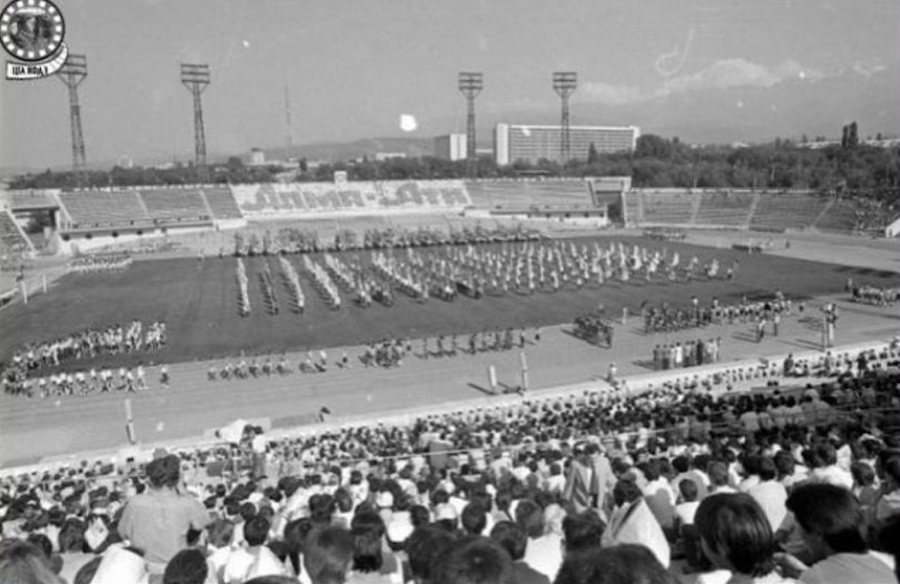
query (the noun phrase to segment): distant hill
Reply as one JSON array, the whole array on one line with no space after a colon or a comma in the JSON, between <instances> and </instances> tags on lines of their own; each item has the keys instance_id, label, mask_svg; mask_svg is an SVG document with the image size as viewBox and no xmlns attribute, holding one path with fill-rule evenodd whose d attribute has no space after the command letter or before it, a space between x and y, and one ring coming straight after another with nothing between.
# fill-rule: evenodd
<instances>
[{"instance_id":1,"label":"distant hill","mask_svg":"<svg viewBox=\"0 0 900 584\"><path fill-rule=\"evenodd\" d=\"M288 151L286 147L274 148L263 148L266 158L274 160L283 160L294 157L331 162L345 161L366 156L372 158L377 153L403 153L410 157L429 156L433 154L433 138L392 137L362 139L347 143L317 143L296 145Z\"/></svg>"}]
</instances>

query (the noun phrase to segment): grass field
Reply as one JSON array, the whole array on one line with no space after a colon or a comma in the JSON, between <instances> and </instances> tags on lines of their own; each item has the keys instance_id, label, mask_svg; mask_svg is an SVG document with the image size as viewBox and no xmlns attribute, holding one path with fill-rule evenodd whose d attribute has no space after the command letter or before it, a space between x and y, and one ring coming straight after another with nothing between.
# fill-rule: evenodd
<instances>
[{"instance_id":1,"label":"grass field","mask_svg":"<svg viewBox=\"0 0 900 584\"><path fill-rule=\"evenodd\" d=\"M281 305L280 315L265 314L259 277L265 258L246 259L252 314L244 319L238 315L235 258L152 260L135 262L128 271L118 274L63 277L47 294L36 294L27 306L17 305L0 313L0 359L7 360L15 349L28 342L49 340L88 327L102 327L137 319L147 323L158 319L167 322L169 342L165 349L148 357L152 362L179 362L246 354L357 344L389 337L418 337L447 333L464 333L489 328L548 325L568 322L602 302L612 314L620 314L623 306L636 313L642 301L687 304L694 294L705 304L715 295L723 302L737 301L743 296L770 295L776 288L797 299L842 291L847 277L877 286L900 286L900 274L762 255L749 255L729 250L616 236L615 241L679 251L683 261L695 254L702 260L717 257L724 268L736 257L741 262L736 280L671 284L632 282L524 296L514 294L477 300L461 297L451 304L434 298L420 304L400 294L393 308L376 304L367 309L357 307L345 296L343 309L332 311L317 297L298 255L289 258L300 274L307 301L307 311L301 315L288 311L287 290L280 278L277 259L269 258ZM86 366L123 364L137 360L132 355L82 363ZM601 245L608 245L609 238L602 238Z\"/></svg>"}]
</instances>

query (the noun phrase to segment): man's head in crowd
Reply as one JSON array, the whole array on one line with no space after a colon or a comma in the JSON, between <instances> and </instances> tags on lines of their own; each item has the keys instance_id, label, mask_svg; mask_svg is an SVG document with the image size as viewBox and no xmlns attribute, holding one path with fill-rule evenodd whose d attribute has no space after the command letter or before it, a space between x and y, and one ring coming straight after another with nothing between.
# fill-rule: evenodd
<instances>
[{"instance_id":1,"label":"man's head in crowd","mask_svg":"<svg viewBox=\"0 0 900 584\"><path fill-rule=\"evenodd\" d=\"M304 567L313 584L344 584L351 566L354 553L354 544L353 537L347 529L335 526L328 526L312 531L306 541L303 557Z\"/></svg>"},{"instance_id":2,"label":"man's head in crowd","mask_svg":"<svg viewBox=\"0 0 900 584\"><path fill-rule=\"evenodd\" d=\"M623 544L616 546L567 555L555 579L555 584L678 584L679 580L665 569L649 549L640 545Z\"/></svg>"},{"instance_id":3,"label":"man's head in crowd","mask_svg":"<svg viewBox=\"0 0 900 584\"><path fill-rule=\"evenodd\" d=\"M434 582L445 584L515 584L512 558L504 547L492 539L480 536L466 536L452 543L438 561L435 572Z\"/></svg>"},{"instance_id":4,"label":"man's head in crowd","mask_svg":"<svg viewBox=\"0 0 900 584\"><path fill-rule=\"evenodd\" d=\"M565 549L566 555L586 550L600 546L605 527L604 523L597 514L592 511L588 510L577 514L565 516L562 524L563 528Z\"/></svg>"},{"instance_id":5,"label":"man's head in crowd","mask_svg":"<svg viewBox=\"0 0 900 584\"><path fill-rule=\"evenodd\" d=\"M208 575L208 566L205 555L198 549L189 548L180 551L170 560L166 566L163 577L163 584L204 584Z\"/></svg>"},{"instance_id":6,"label":"man's head in crowd","mask_svg":"<svg viewBox=\"0 0 900 584\"><path fill-rule=\"evenodd\" d=\"M351 522L351 532L354 544L353 563L353 570L361 572L375 572L381 569L383 560L382 551L382 545L386 529L383 521L377 512L363 510L356 513Z\"/></svg>"},{"instance_id":7,"label":"man's head in crowd","mask_svg":"<svg viewBox=\"0 0 900 584\"><path fill-rule=\"evenodd\" d=\"M439 584L434 578L434 572L437 561L456 539L455 535L441 528L435 526L425 525L416 528L406 542L406 549L413 578L417 584Z\"/></svg>"},{"instance_id":8,"label":"man's head in crowd","mask_svg":"<svg viewBox=\"0 0 900 584\"><path fill-rule=\"evenodd\" d=\"M760 577L769 574L774 568L774 557L775 541L769 521L759 504L749 495L741 493L737 494L722 493L710 495L701 502L695 516L695 525L701 538L701 546L704 553L715 566L752 577Z\"/></svg>"},{"instance_id":9,"label":"man's head in crowd","mask_svg":"<svg viewBox=\"0 0 900 584\"><path fill-rule=\"evenodd\" d=\"M172 454L158 458L148 463L146 469L147 477L151 485L155 488L173 488L177 486L180 478L180 458L176 455Z\"/></svg>"},{"instance_id":10,"label":"man's head in crowd","mask_svg":"<svg viewBox=\"0 0 900 584\"><path fill-rule=\"evenodd\" d=\"M787 500L787 509L793 513L800 527L803 540L814 562L837 553L864 553L868 550L862 531L864 516L860 504L851 492L841 487L823 483L801 484L792 491Z\"/></svg>"}]
</instances>

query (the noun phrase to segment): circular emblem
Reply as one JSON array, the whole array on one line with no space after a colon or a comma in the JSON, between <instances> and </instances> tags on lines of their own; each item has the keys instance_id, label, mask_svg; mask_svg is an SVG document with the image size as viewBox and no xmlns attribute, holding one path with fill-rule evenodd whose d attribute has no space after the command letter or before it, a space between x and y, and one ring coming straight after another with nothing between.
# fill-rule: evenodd
<instances>
[{"instance_id":1,"label":"circular emblem","mask_svg":"<svg viewBox=\"0 0 900 584\"><path fill-rule=\"evenodd\" d=\"M6 5L0 17L0 41L8 54L25 62L38 62L53 57L61 47L65 32L64 20L60 11L50 0L14 0Z\"/></svg>"}]
</instances>

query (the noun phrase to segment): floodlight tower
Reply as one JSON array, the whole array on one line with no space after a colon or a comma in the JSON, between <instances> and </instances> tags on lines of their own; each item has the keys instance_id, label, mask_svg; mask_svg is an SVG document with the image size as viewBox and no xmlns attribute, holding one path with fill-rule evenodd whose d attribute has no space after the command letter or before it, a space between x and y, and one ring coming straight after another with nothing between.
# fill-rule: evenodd
<instances>
[{"instance_id":1,"label":"floodlight tower","mask_svg":"<svg viewBox=\"0 0 900 584\"><path fill-rule=\"evenodd\" d=\"M67 86L69 97L73 169L79 187L86 187L86 158L77 88L87 76L86 55L69 54L66 61L58 72L58 78Z\"/></svg>"},{"instance_id":2,"label":"floodlight tower","mask_svg":"<svg viewBox=\"0 0 900 584\"><path fill-rule=\"evenodd\" d=\"M290 153L293 147L293 137L291 116L290 97L289 86L285 85L284 91L285 107L286 140L286 157L290 158Z\"/></svg>"},{"instance_id":3,"label":"floodlight tower","mask_svg":"<svg viewBox=\"0 0 900 584\"><path fill-rule=\"evenodd\" d=\"M467 174L471 177L475 176L477 167L476 150L475 105L475 97L483 90L483 76L481 72L460 72L458 76L458 90L466 97L467 103L467 152L466 156L467 164Z\"/></svg>"},{"instance_id":4,"label":"floodlight tower","mask_svg":"<svg viewBox=\"0 0 900 584\"><path fill-rule=\"evenodd\" d=\"M570 138L569 115L569 98L575 90L577 86L577 72L553 72L552 77L553 89L560 96L562 104L560 139L560 152L562 165L567 163L570 156Z\"/></svg>"},{"instance_id":5,"label":"floodlight tower","mask_svg":"<svg viewBox=\"0 0 900 584\"><path fill-rule=\"evenodd\" d=\"M210 72L208 64L187 64L181 63L181 83L191 91L193 99L195 146L195 165L201 182L208 182L207 156L201 99L201 95L210 83Z\"/></svg>"}]
</instances>

